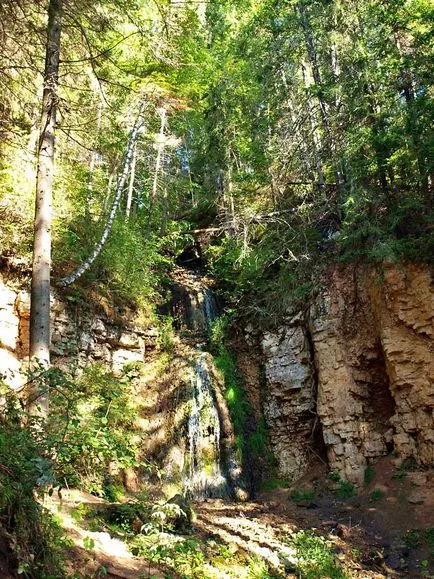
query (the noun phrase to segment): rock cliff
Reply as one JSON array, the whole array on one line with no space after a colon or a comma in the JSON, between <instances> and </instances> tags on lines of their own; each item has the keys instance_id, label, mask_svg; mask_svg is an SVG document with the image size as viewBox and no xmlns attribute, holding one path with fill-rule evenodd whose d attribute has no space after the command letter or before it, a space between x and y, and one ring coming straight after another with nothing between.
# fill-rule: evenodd
<instances>
[{"instance_id":1,"label":"rock cliff","mask_svg":"<svg viewBox=\"0 0 434 579\"><path fill-rule=\"evenodd\" d=\"M305 472L311 459L318 453L318 436L321 432L330 468L358 486L362 483L366 466L386 454L393 453L398 463L411 458L422 467L434 467L434 371L433 344L434 314L431 272L427 268L415 265L398 266L386 265L379 271L366 267L331 268L324 277L322 285L308 311L301 315L289 315L276 331L264 333L247 328L245 336L252 349L259 340L265 376L265 390L262 395L264 416L268 426L271 444L281 476L295 479Z\"/></svg>"},{"instance_id":2,"label":"rock cliff","mask_svg":"<svg viewBox=\"0 0 434 579\"><path fill-rule=\"evenodd\" d=\"M302 312L290 312L277 329L265 332L250 325L245 329L243 342L237 349L239 367L245 378L245 387L256 421L263 417L268 428L270 442L280 475L293 481L307 471L312 461L320 456L328 461L330 468L358 486L362 483L366 467L384 455L393 454L397 464L410 459L424 469L434 466L434 318L432 274L426 267L415 265L386 265L377 270L366 266L333 267L327 271L310 306ZM55 295L52 304L52 357L57 364L67 366L73 359L84 365L90 361L102 361L117 372L128 362L143 362L146 350L156 349L158 330L142 323L131 311L119 320L61 300ZM0 279L0 370L9 385L18 390L26 380L21 371L28 347L29 297L27 293ZM146 430L158 431L163 438L159 443L165 448L170 437L166 427L177 421L185 425L185 410L179 410L181 418L161 412L162 400L171 396L169 386L178 383L166 373L165 384L159 385L150 374L153 385L147 384L149 408L146 414ZM191 275L184 285L191 295L188 300L175 297L172 305L176 314L181 306L187 308L190 316L182 315L197 335L204 333L208 322L198 318L197 309L207 314L208 294L197 289L198 280ZM178 450L183 462L185 450L173 442L171 452L163 460L166 470L183 469L174 456ZM179 389L174 388L175 403L167 402L169 408L178 408ZM189 383L188 364L183 370L183 383ZM160 451L150 447L149 451L158 456ZM193 309L194 299L202 305ZM155 436L149 445L157 444Z\"/></svg>"},{"instance_id":3,"label":"rock cliff","mask_svg":"<svg viewBox=\"0 0 434 579\"><path fill-rule=\"evenodd\" d=\"M111 316L96 313L94 309L70 304L55 294L51 301L51 354L54 362L61 367L66 367L73 361L82 366L92 361L99 361L106 364L115 372L119 372L126 363L142 362L147 348L153 349L156 345L158 334L156 329L141 321L132 311L125 312L121 321L116 321ZM6 383L17 390L24 384L26 378L22 371L28 354L29 338L30 298L29 293L5 282L0 276L0 367Z\"/></svg>"}]
</instances>

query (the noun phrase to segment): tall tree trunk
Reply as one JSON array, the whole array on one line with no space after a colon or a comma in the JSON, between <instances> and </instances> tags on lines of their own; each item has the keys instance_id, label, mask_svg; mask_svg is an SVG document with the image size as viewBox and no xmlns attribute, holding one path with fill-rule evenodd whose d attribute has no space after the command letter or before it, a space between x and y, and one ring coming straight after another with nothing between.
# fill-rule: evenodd
<instances>
[{"instance_id":1,"label":"tall tree trunk","mask_svg":"<svg viewBox=\"0 0 434 579\"><path fill-rule=\"evenodd\" d=\"M130 216L132 204L134 188L135 172L136 168L137 148L137 143L134 143L132 160L131 164L130 177L128 191L126 207L126 219L128 220Z\"/></svg>"},{"instance_id":2,"label":"tall tree trunk","mask_svg":"<svg viewBox=\"0 0 434 579\"><path fill-rule=\"evenodd\" d=\"M55 149L55 137L58 79L59 71L61 28L62 20L63 0L50 0L48 8L48 22L46 52L40 133L38 148L38 162L36 190L33 257L31 293L30 334L30 344L29 355L30 359L48 368L50 361L50 285L51 263L51 237L52 215L53 181ZM44 395L39 399L38 403L42 410L48 410L48 395Z\"/></svg>"},{"instance_id":3,"label":"tall tree trunk","mask_svg":"<svg viewBox=\"0 0 434 579\"><path fill-rule=\"evenodd\" d=\"M101 237L90 256L71 274L58 282L58 286L65 287L76 281L84 273L89 269L100 253L110 233L123 193L130 169L133 156L133 151L141 129L143 125L143 114L145 106L145 101L142 102L138 115L128 141L125 157L123 169L117 184L116 194L114 198L108 218Z\"/></svg>"},{"instance_id":4,"label":"tall tree trunk","mask_svg":"<svg viewBox=\"0 0 434 579\"><path fill-rule=\"evenodd\" d=\"M146 233L147 237L149 237L152 221L152 215L156 197L158 188L158 180L161 164L162 157L164 152L164 134L166 125L167 111L166 107L161 107L159 113L160 111L160 129L158 138L157 149L157 155L156 159L153 183L148 213L148 221Z\"/></svg>"}]
</instances>

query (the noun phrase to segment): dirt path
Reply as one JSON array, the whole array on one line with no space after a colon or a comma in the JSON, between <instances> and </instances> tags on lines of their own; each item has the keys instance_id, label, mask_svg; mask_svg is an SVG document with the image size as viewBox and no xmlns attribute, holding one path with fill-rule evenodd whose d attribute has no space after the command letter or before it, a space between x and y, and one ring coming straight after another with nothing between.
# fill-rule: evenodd
<instances>
[{"instance_id":1,"label":"dirt path","mask_svg":"<svg viewBox=\"0 0 434 579\"><path fill-rule=\"evenodd\" d=\"M94 529L85 519L78 520L74 515L78 508L103 510L114 507L91 495L76 491L65 492L62 500L55 497L50 498L52 512L61 513L62 524L72 543L68 553L71 576L90 578L105 577L129 579L190 577L200 579L205 576L220 579L260 577L298 578L304 576L314 579L318 577L346 577L350 579L388 579L434 577L434 473L415 471L398 471L387 458L377 464L372 479L357 496L339 497L339 488L331 488L326 473L321 468L292 488L263 491L249 502L234 502L217 499L203 501L194 505L196 517L191 528L173 534L163 533L155 538L156 542L173 538L170 554L151 563L144 557L134 557L127 547L128 538L104 525ZM325 537L325 544L342 575L300 573L300 552L295 539L304 533L316 537ZM252 561L263 561L262 574L252 575L242 569ZM188 566L198 553L201 558L201 567ZM212 564L224 553L223 569ZM179 568L177 557L183 557L187 567ZM186 549L175 555L177 545L182 546L184 541ZM232 569L225 565L232 559Z\"/></svg>"}]
</instances>

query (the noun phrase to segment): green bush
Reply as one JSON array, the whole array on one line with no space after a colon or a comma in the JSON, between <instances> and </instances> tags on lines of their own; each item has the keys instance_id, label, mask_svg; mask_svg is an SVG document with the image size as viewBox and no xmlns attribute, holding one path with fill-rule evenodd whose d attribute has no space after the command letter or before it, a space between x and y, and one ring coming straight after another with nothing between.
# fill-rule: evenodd
<instances>
[{"instance_id":1,"label":"green bush","mask_svg":"<svg viewBox=\"0 0 434 579\"><path fill-rule=\"evenodd\" d=\"M131 385L133 372L127 370L118 378L98 364L85 368L79 377L75 378L55 368L50 369L45 378L50 386L50 414L45 426L47 442L55 453L55 473L57 481L62 485L66 483L71 486L77 486L98 495L113 498L113 492L119 493L119 489L113 479L108 476L109 469L120 469L139 466L138 456L139 450L134 434L134 425L137 415L137 411L131 389Z\"/></svg>"},{"instance_id":2,"label":"green bush","mask_svg":"<svg viewBox=\"0 0 434 579\"><path fill-rule=\"evenodd\" d=\"M41 424L26 415L16 395L8 393L0 422L0 526L12 537L11 546L15 552L19 573L25 577L31 577L35 579L56 579L64 576L62 551L66 544L60 528L47 510L43 508L35 498L36 493L40 495L52 488L54 478L49 449L41 435Z\"/></svg>"},{"instance_id":3,"label":"green bush","mask_svg":"<svg viewBox=\"0 0 434 579\"><path fill-rule=\"evenodd\" d=\"M337 483L338 483L337 487L334 491L340 499L348 499L356 495L356 490L354 486L351 482L344 479L336 472L331 472L327 475L329 479Z\"/></svg>"},{"instance_id":4,"label":"green bush","mask_svg":"<svg viewBox=\"0 0 434 579\"><path fill-rule=\"evenodd\" d=\"M380 489L375 489L371 494L370 496L370 500L373 502L378 502L383 497L383 493Z\"/></svg>"},{"instance_id":5,"label":"green bush","mask_svg":"<svg viewBox=\"0 0 434 579\"><path fill-rule=\"evenodd\" d=\"M367 487L374 479L375 477L375 470L373 466L372 465L368 465L365 469L364 474L364 483Z\"/></svg>"}]
</instances>

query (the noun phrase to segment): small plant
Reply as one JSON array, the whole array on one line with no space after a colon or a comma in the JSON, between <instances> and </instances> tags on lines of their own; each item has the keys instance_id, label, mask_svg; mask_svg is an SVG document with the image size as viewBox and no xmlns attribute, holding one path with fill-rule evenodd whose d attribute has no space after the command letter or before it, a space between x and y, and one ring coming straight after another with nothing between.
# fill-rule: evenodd
<instances>
[{"instance_id":1,"label":"small plant","mask_svg":"<svg viewBox=\"0 0 434 579\"><path fill-rule=\"evenodd\" d=\"M421 571L420 573L421 577L431 578L434 576L430 574L429 568L430 564L428 560L422 560L421 563Z\"/></svg>"},{"instance_id":2,"label":"small plant","mask_svg":"<svg viewBox=\"0 0 434 579\"><path fill-rule=\"evenodd\" d=\"M352 548L351 551L351 553L355 561L356 559L356 561L360 560L361 553L360 549L356 548Z\"/></svg>"},{"instance_id":3,"label":"small plant","mask_svg":"<svg viewBox=\"0 0 434 579\"><path fill-rule=\"evenodd\" d=\"M374 479L375 477L375 470L373 466L372 465L368 465L365 469L364 474L364 483L367 487Z\"/></svg>"},{"instance_id":4,"label":"small plant","mask_svg":"<svg viewBox=\"0 0 434 579\"><path fill-rule=\"evenodd\" d=\"M419 545L421 541L421 539L420 532L416 530L411 530L406 533L406 534L403 539L406 546L408 550L412 550L416 549Z\"/></svg>"},{"instance_id":5,"label":"small plant","mask_svg":"<svg viewBox=\"0 0 434 579\"><path fill-rule=\"evenodd\" d=\"M395 474L393 476L394 479L402 482L406 478L409 471L417 470L417 465L413 457L411 457L404 460L398 467Z\"/></svg>"},{"instance_id":6,"label":"small plant","mask_svg":"<svg viewBox=\"0 0 434 579\"><path fill-rule=\"evenodd\" d=\"M373 502L378 502L383 497L383 493L380 489L376 488L378 489L374 489L370 496L370 500Z\"/></svg>"},{"instance_id":7,"label":"small plant","mask_svg":"<svg viewBox=\"0 0 434 579\"><path fill-rule=\"evenodd\" d=\"M337 490L337 496L342 499L348 499L356 495L356 491L354 485L349 481L341 479L339 487Z\"/></svg>"},{"instance_id":8,"label":"small plant","mask_svg":"<svg viewBox=\"0 0 434 579\"><path fill-rule=\"evenodd\" d=\"M88 536L85 536L83 540L83 545L85 549L89 551L93 550L95 546L95 542L93 538Z\"/></svg>"},{"instance_id":9,"label":"small plant","mask_svg":"<svg viewBox=\"0 0 434 579\"><path fill-rule=\"evenodd\" d=\"M312 489L301 489L299 490L294 490L290 495L292 500L297 504L306 502L307 503L312 502L315 497L315 491Z\"/></svg>"},{"instance_id":10,"label":"small plant","mask_svg":"<svg viewBox=\"0 0 434 579\"><path fill-rule=\"evenodd\" d=\"M174 341L173 318L170 316L165 316L160 318L159 322L159 326L158 345L161 350L169 354L173 352L175 346Z\"/></svg>"},{"instance_id":11,"label":"small plant","mask_svg":"<svg viewBox=\"0 0 434 579\"><path fill-rule=\"evenodd\" d=\"M431 554L434 558L434 527L425 530L425 539L428 544L430 551Z\"/></svg>"},{"instance_id":12,"label":"small plant","mask_svg":"<svg viewBox=\"0 0 434 579\"><path fill-rule=\"evenodd\" d=\"M348 499L356 495L356 491L354 485L349 481L342 479L339 473L335 472L331 472L327 475L329 479L337 483L339 483L337 487L334 491L340 499Z\"/></svg>"},{"instance_id":13,"label":"small plant","mask_svg":"<svg viewBox=\"0 0 434 579\"><path fill-rule=\"evenodd\" d=\"M345 579L345 575L341 569L335 555L332 550L332 544L323 537L316 534L310 530L302 530L295 534L288 542L296 548L297 568L299 575L306 579L317 579L321 578L338 579Z\"/></svg>"},{"instance_id":14,"label":"small plant","mask_svg":"<svg viewBox=\"0 0 434 579\"><path fill-rule=\"evenodd\" d=\"M122 484L118 482L118 483L109 481L111 482L106 482L103 486L103 496L107 501L112 502L118 502L124 494L125 490Z\"/></svg>"}]
</instances>

